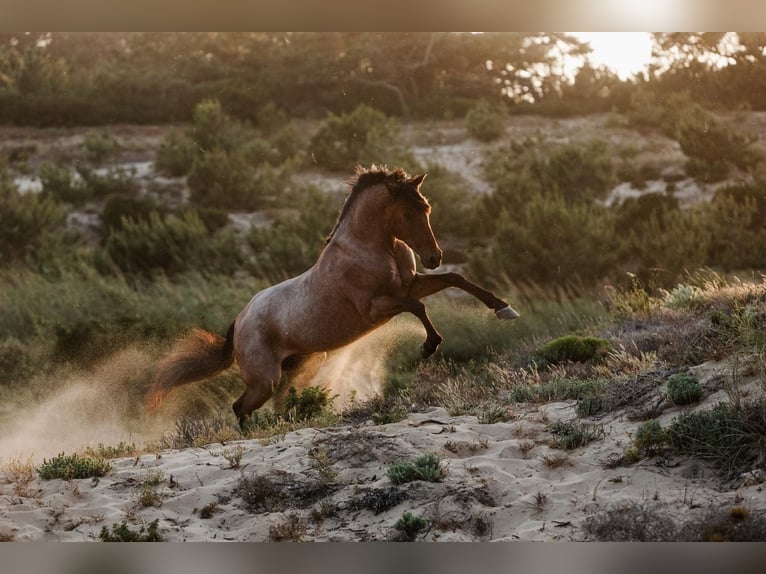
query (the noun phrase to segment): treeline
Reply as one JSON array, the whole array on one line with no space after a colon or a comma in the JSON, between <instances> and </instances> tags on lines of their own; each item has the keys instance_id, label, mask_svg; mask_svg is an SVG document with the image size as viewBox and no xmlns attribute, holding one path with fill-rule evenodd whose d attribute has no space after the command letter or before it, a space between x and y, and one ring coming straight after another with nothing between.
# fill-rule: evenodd
<instances>
[{"instance_id":1,"label":"treeline","mask_svg":"<svg viewBox=\"0 0 766 574\"><path fill-rule=\"evenodd\" d=\"M560 54L583 55L588 48L567 34L492 33L482 34L438 33L222 33L93 33L7 34L0 35L0 123L39 126L190 122L196 104L205 99L217 99L230 116L256 124L267 123L274 106L289 117L323 117L327 112L346 113L363 103L392 116L434 118L462 117L478 99L519 111L563 115L627 109L635 92L649 92L661 100L683 89L693 91L696 100L709 105L766 109L766 73L763 35L753 34L657 34L653 72L637 80L623 81L606 69L583 66L573 81L565 75ZM738 39L738 49L727 56L733 65L719 68L712 58L734 39Z\"/></svg>"}]
</instances>

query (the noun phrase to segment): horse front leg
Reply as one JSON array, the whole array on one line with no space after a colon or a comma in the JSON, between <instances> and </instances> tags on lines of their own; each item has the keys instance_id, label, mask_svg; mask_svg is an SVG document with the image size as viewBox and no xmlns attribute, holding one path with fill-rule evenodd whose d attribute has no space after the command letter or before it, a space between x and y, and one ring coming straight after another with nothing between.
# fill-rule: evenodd
<instances>
[{"instance_id":1,"label":"horse front leg","mask_svg":"<svg viewBox=\"0 0 766 574\"><path fill-rule=\"evenodd\" d=\"M425 307L423 303L415 299L389 296L379 296L371 299L370 312L370 318L372 322L378 322L389 319L403 312L407 312L412 314L420 320L426 330L427 338L421 347L421 351L423 358L427 358L434 354L443 340L443 338L436 329L432 323Z\"/></svg>"},{"instance_id":2,"label":"horse front leg","mask_svg":"<svg viewBox=\"0 0 766 574\"><path fill-rule=\"evenodd\" d=\"M451 287L459 288L477 299L493 310L498 318L507 320L514 319L520 316L509 304L496 296L491 292L482 288L468 280L458 273L450 272L435 274L424 274L418 273L410 286L408 294L414 301Z\"/></svg>"}]
</instances>

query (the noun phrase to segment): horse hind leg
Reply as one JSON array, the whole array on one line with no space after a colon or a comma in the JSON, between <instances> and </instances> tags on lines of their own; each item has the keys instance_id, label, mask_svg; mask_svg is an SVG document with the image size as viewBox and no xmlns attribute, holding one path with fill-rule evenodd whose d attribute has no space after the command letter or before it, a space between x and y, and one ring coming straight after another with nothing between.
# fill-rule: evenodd
<instances>
[{"instance_id":1,"label":"horse hind leg","mask_svg":"<svg viewBox=\"0 0 766 574\"><path fill-rule=\"evenodd\" d=\"M248 372L243 369L243 376L246 387L245 391L233 405L233 411L239 422L240 427L244 427L246 418L254 411L262 406L271 397L281 378L281 368L279 362L272 361L268 362L260 362L256 371Z\"/></svg>"}]
</instances>

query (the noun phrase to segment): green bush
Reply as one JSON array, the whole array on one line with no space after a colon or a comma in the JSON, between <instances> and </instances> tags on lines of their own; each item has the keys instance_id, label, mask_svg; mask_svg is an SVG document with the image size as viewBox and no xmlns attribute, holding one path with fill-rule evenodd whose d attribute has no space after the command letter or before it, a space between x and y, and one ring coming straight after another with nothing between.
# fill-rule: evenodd
<instances>
[{"instance_id":1,"label":"green bush","mask_svg":"<svg viewBox=\"0 0 766 574\"><path fill-rule=\"evenodd\" d=\"M37 470L39 477L44 480L57 479L70 480L104 476L108 472L111 470L111 465L105 460L100 458L82 457L76 454L70 455L65 455L63 453L49 460L44 459L42 464Z\"/></svg>"},{"instance_id":2,"label":"green bush","mask_svg":"<svg viewBox=\"0 0 766 574\"><path fill-rule=\"evenodd\" d=\"M329 393L329 389L318 387L310 386L303 389L299 395L294 387L290 387L283 401L283 412L286 414L292 414L297 421L303 421L311 419L320 415L330 407L332 399Z\"/></svg>"},{"instance_id":3,"label":"green bush","mask_svg":"<svg viewBox=\"0 0 766 574\"><path fill-rule=\"evenodd\" d=\"M504 110L497 106L492 106L485 100L481 100L468 111L465 117L466 128L471 136L481 141L487 142L492 141L500 137L505 131L507 116Z\"/></svg>"},{"instance_id":4,"label":"green bush","mask_svg":"<svg viewBox=\"0 0 766 574\"><path fill-rule=\"evenodd\" d=\"M702 398L703 391L696 377L690 373L680 373L669 377L667 384L667 395L674 404L679 405L685 405L698 402Z\"/></svg>"},{"instance_id":5,"label":"green bush","mask_svg":"<svg viewBox=\"0 0 766 574\"><path fill-rule=\"evenodd\" d=\"M195 212L187 212L180 216L171 215L164 218L154 211L146 221L123 220L122 228L111 233L105 243L105 252L113 263L125 273L150 276L158 272L170 275L192 270L214 273L233 273L242 263L242 256L232 233L211 235Z\"/></svg>"},{"instance_id":6,"label":"green bush","mask_svg":"<svg viewBox=\"0 0 766 574\"><path fill-rule=\"evenodd\" d=\"M137 531L130 530L125 521L118 524L113 524L110 532L106 526L102 527L99 537L101 541L106 542L162 542L164 539L159 531L158 524L158 518L149 523L146 528L143 526Z\"/></svg>"},{"instance_id":7,"label":"green bush","mask_svg":"<svg viewBox=\"0 0 766 574\"><path fill-rule=\"evenodd\" d=\"M394 528L401 533L401 540L413 541L421 531L428 527L428 522L420 516L414 515L410 512L406 512L394 523Z\"/></svg>"},{"instance_id":8,"label":"green bush","mask_svg":"<svg viewBox=\"0 0 766 574\"><path fill-rule=\"evenodd\" d=\"M44 163L40 168L39 175L42 185L42 193L43 197L49 197L62 202L79 205L93 198L93 190L83 181L75 179L69 167L63 164L54 164Z\"/></svg>"},{"instance_id":9,"label":"green bush","mask_svg":"<svg viewBox=\"0 0 766 574\"><path fill-rule=\"evenodd\" d=\"M154 164L158 173L172 177L181 177L187 174L191 170L195 155L195 148L194 143L191 138L184 135L180 135L174 128L167 133L156 152Z\"/></svg>"},{"instance_id":10,"label":"green bush","mask_svg":"<svg viewBox=\"0 0 766 574\"><path fill-rule=\"evenodd\" d=\"M356 164L369 165L375 163L393 165L413 164L412 159L400 144L398 123L386 117L383 113L365 105L360 105L351 112L340 116L330 113L324 121L318 132L312 137L309 147L309 155L321 167L330 170L352 173Z\"/></svg>"},{"instance_id":11,"label":"green bush","mask_svg":"<svg viewBox=\"0 0 766 574\"><path fill-rule=\"evenodd\" d=\"M304 271L314 264L337 217L339 204L334 198L314 187L308 187L297 191L289 195L290 202L298 211L277 214L269 227L254 226L249 230L246 240L253 254L252 271L255 276L266 278L274 282L293 276Z\"/></svg>"},{"instance_id":12,"label":"green bush","mask_svg":"<svg viewBox=\"0 0 766 574\"><path fill-rule=\"evenodd\" d=\"M91 131L85 137L83 146L87 160L94 164L99 165L116 156L119 150L119 145L117 141L111 134L101 131Z\"/></svg>"},{"instance_id":13,"label":"green bush","mask_svg":"<svg viewBox=\"0 0 766 574\"><path fill-rule=\"evenodd\" d=\"M262 205L256 188L252 168L241 154L231 154L221 149L214 149L195 157L188 178L191 201L198 205L231 209L255 210Z\"/></svg>"},{"instance_id":14,"label":"green bush","mask_svg":"<svg viewBox=\"0 0 766 574\"><path fill-rule=\"evenodd\" d=\"M26 256L34 254L41 246L50 234L63 228L66 213L56 200L50 197L42 197L35 193L20 194L12 183L6 173L0 169L0 259L6 262L23 260Z\"/></svg>"},{"instance_id":15,"label":"green bush","mask_svg":"<svg viewBox=\"0 0 766 574\"><path fill-rule=\"evenodd\" d=\"M571 282L591 282L611 275L619 258L621 239L615 229L611 212L598 204L569 204L559 196L537 195L517 212L503 211L495 221L495 230L487 247L477 247L470 252L469 263L471 271L478 278L497 287L507 278L517 281L564 284Z\"/></svg>"},{"instance_id":16,"label":"green bush","mask_svg":"<svg viewBox=\"0 0 766 574\"><path fill-rule=\"evenodd\" d=\"M554 448L562 448L568 450L579 448L595 440L602 439L605 435L603 426L598 426L575 422L557 421L550 426L550 431L554 436L551 445Z\"/></svg>"},{"instance_id":17,"label":"green bush","mask_svg":"<svg viewBox=\"0 0 766 574\"><path fill-rule=\"evenodd\" d=\"M688 412L682 413L672 421L667 430L670 445L677 453L711 460L717 463L726 474L731 477L754 468L762 468L765 454L763 437L766 432L766 403L759 401L738 407L728 404L720 404L708 411Z\"/></svg>"},{"instance_id":18,"label":"green bush","mask_svg":"<svg viewBox=\"0 0 766 574\"><path fill-rule=\"evenodd\" d=\"M544 365L553 365L568 362L600 362L611 348L609 341L605 339L591 336L583 337L576 335L567 335L551 341L542 346L534 355L535 360Z\"/></svg>"},{"instance_id":19,"label":"green bush","mask_svg":"<svg viewBox=\"0 0 766 574\"><path fill-rule=\"evenodd\" d=\"M389 467L387 474L388 478L395 484L400 484L420 480L435 482L440 482L444 473L439 456L438 455L429 453L422 456L413 461L408 461L398 462Z\"/></svg>"},{"instance_id":20,"label":"green bush","mask_svg":"<svg viewBox=\"0 0 766 574\"><path fill-rule=\"evenodd\" d=\"M655 420L650 420L640 424L636 431L633 441L635 449L641 454L645 456L651 456L657 454L664 446L668 440L668 434L666 430L662 428L659 422Z\"/></svg>"},{"instance_id":21,"label":"green bush","mask_svg":"<svg viewBox=\"0 0 766 574\"><path fill-rule=\"evenodd\" d=\"M106 236L112 230L118 230L122 229L124 220L143 221L149 221L151 212L157 212L159 208L156 203L152 199L138 196L118 194L107 197L101 215L101 221L102 227Z\"/></svg>"}]
</instances>

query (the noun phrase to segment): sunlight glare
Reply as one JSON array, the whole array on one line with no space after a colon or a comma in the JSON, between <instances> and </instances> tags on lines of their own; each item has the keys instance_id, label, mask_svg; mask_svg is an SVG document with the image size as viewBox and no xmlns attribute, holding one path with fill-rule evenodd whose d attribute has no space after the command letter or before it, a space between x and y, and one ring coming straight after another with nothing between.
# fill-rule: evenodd
<instances>
[{"instance_id":1,"label":"sunlight glare","mask_svg":"<svg viewBox=\"0 0 766 574\"><path fill-rule=\"evenodd\" d=\"M590 44L592 51L588 57L591 63L596 67L605 66L611 69L622 79L626 79L645 70L650 60L652 51L652 38L650 33L646 32L571 32L570 34L582 41ZM573 67L579 67L579 63Z\"/></svg>"}]
</instances>

